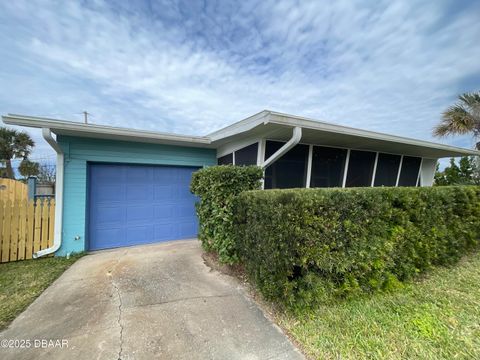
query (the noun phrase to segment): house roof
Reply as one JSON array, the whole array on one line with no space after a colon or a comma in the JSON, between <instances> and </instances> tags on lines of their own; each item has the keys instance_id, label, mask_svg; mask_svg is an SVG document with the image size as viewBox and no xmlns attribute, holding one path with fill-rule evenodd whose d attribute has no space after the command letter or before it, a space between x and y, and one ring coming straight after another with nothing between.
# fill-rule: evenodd
<instances>
[{"instance_id":1,"label":"house roof","mask_svg":"<svg viewBox=\"0 0 480 360\"><path fill-rule=\"evenodd\" d=\"M67 135L94 138L156 143L198 147L204 147L211 144L210 138L203 136L188 136L163 132L155 132L143 130L125 128L92 124L39 117L11 114L2 116L3 122L7 124L38 128L48 128L57 135Z\"/></svg>"},{"instance_id":2,"label":"house roof","mask_svg":"<svg viewBox=\"0 0 480 360\"><path fill-rule=\"evenodd\" d=\"M367 150L432 158L453 157L469 155L480 155L480 151L468 149L437 143L354 128L287 114L266 110L261 112L208 135L218 147L234 140L253 138L260 136L273 140L288 141L292 135L292 128L297 127L302 127L302 138L300 143L314 144L363 150Z\"/></svg>"},{"instance_id":3,"label":"house roof","mask_svg":"<svg viewBox=\"0 0 480 360\"><path fill-rule=\"evenodd\" d=\"M259 113L205 136L188 136L169 133L155 132L99 125L29 116L9 114L2 117L3 121L8 124L40 128L50 128L55 134L146 142L198 147L216 148L229 143L254 138L265 137L272 140L285 141L290 139L293 127L302 127L302 143L308 143L329 146L343 147L362 150L370 150L424 157L435 158L470 155L480 155L480 151L462 148L436 143L359 129L271 111L265 110Z\"/></svg>"}]
</instances>

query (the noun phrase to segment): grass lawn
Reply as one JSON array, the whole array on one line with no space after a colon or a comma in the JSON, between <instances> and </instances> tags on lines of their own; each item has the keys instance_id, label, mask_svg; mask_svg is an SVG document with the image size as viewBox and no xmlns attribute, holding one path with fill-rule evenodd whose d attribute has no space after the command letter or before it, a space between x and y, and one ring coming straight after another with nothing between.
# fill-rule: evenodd
<instances>
[{"instance_id":1,"label":"grass lawn","mask_svg":"<svg viewBox=\"0 0 480 360\"><path fill-rule=\"evenodd\" d=\"M416 283L408 284L402 289L389 293L378 294L354 300L339 302L333 305L323 306L313 311L299 315L277 315L277 320L303 348L307 355L317 359L480 359L480 253L463 259L460 264L451 268L438 268Z\"/></svg>"},{"instance_id":2,"label":"grass lawn","mask_svg":"<svg viewBox=\"0 0 480 360\"><path fill-rule=\"evenodd\" d=\"M0 264L0 330L4 328L31 303L58 277L72 264L80 257L74 256L69 259L57 257L52 257L35 260L29 260Z\"/></svg>"}]
</instances>

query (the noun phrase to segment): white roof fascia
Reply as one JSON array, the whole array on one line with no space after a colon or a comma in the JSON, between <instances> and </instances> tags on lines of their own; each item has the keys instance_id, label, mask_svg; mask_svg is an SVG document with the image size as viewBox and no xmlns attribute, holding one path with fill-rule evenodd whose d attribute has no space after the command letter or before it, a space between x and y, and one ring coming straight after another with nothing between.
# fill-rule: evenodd
<instances>
[{"instance_id":1,"label":"white roof fascia","mask_svg":"<svg viewBox=\"0 0 480 360\"><path fill-rule=\"evenodd\" d=\"M49 128L54 132L70 131L82 133L90 133L98 136L100 133L104 138L113 137L134 138L139 140L144 139L172 142L181 142L208 145L211 143L210 138L203 136L187 136L169 133L153 132L148 131L91 124L87 124L76 122L60 120L38 117L10 114L2 117L3 122L7 124L38 128Z\"/></svg>"},{"instance_id":2,"label":"white roof fascia","mask_svg":"<svg viewBox=\"0 0 480 360\"><path fill-rule=\"evenodd\" d=\"M409 138L382 133L358 129L345 126L337 125L326 122L314 120L306 118L284 114L276 112L270 111L270 115L267 122L282 125L299 126L305 129L309 129L348 135L365 138L416 146L461 153L468 155L475 155L480 156L480 151L447 145L426 141Z\"/></svg>"},{"instance_id":3,"label":"white roof fascia","mask_svg":"<svg viewBox=\"0 0 480 360\"><path fill-rule=\"evenodd\" d=\"M212 142L231 136L250 130L262 123L268 123L268 118L270 111L265 110L258 113L247 118L230 125L217 131L211 133L207 135L211 140Z\"/></svg>"}]
</instances>

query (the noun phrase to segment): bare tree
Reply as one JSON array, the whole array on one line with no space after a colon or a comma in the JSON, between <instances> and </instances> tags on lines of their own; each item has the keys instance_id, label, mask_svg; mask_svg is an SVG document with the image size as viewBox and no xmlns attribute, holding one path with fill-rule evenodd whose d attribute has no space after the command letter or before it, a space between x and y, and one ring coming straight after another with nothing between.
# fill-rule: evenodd
<instances>
[{"instance_id":1,"label":"bare tree","mask_svg":"<svg viewBox=\"0 0 480 360\"><path fill-rule=\"evenodd\" d=\"M40 165L39 173L38 174L37 179L39 183L49 184L53 184L55 183L56 175L56 170L55 166L51 165Z\"/></svg>"}]
</instances>

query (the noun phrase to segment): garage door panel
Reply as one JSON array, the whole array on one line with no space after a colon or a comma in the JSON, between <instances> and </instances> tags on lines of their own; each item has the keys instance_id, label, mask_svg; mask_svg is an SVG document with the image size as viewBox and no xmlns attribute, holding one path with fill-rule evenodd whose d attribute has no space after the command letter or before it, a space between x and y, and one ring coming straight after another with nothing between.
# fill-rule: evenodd
<instances>
[{"instance_id":1,"label":"garage door panel","mask_svg":"<svg viewBox=\"0 0 480 360\"><path fill-rule=\"evenodd\" d=\"M161 241L195 237L198 230L198 223L196 218L194 205L197 198L189 192L191 174L197 169L190 167L122 165L89 164L89 248L93 250Z\"/></svg>"},{"instance_id":2,"label":"garage door panel","mask_svg":"<svg viewBox=\"0 0 480 360\"><path fill-rule=\"evenodd\" d=\"M150 183L152 182L153 173L152 168L146 166L142 167L141 166L134 170L136 171L126 171L125 176L127 180L129 185Z\"/></svg>"},{"instance_id":3,"label":"garage door panel","mask_svg":"<svg viewBox=\"0 0 480 360\"><path fill-rule=\"evenodd\" d=\"M95 213L96 219L96 223L99 225L104 225L108 223L112 223L116 224L119 221L126 221L126 210L117 206L100 206Z\"/></svg>"},{"instance_id":4,"label":"garage door panel","mask_svg":"<svg viewBox=\"0 0 480 360\"><path fill-rule=\"evenodd\" d=\"M147 222L151 223L154 219L154 210L152 206L153 205L146 204L144 205L132 206L128 206L126 210L126 220L128 223L140 221Z\"/></svg>"},{"instance_id":5,"label":"garage door panel","mask_svg":"<svg viewBox=\"0 0 480 360\"><path fill-rule=\"evenodd\" d=\"M174 234L179 235L177 231L175 230L177 229L176 224L168 223L164 223L166 224L159 224L155 225L154 230L154 236L156 241L163 241L171 239Z\"/></svg>"},{"instance_id":6,"label":"garage door panel","mask_svg":"<svg viewBox=\"0 0 480 360\"><path fill-rule=\"evenodd\" d=\"M175 189L174 186L168 185L155 185L154 188L154 200L164 201L176 199Z\"/></svg>"},{"instance_id":7,"label":"garage door panel","mask_svg":"<svg viewBox=\"0 0 480 360\"><path fill-rule=\"evenodd\" d=\"M133 184L129 183L126 190L126 200L128 200L134 202L143 201L150 202L152 196L153 186L146 184Z\"/></svg>"},{"instance_id":8,"label":"garage door panel","mask_svg":"<svg viewBox=\"0 0 480 360\"><path fill-rule=\"evenodd\" d=\"M126 241L129 245L133 245L145 243L154 242L155 240L153 236L154 229L154 225L144 225L140 226L129 226L126 231Z\"/></svg>"},{"instance_id":9,"label":"garage door panel","mask_svg":"<svg viewBox=\"0 0 480 360\"><path fill-rule=\"evenodd\" d=\"M124 190L124 186L112 184L113 185L108 185L100 186L93 190L93 194L98 202L121 201L123 201L125 197ZM95 179L98 181L104 181L108 183L108 180Z\"/></svg>"},{"instance_id":10,"label":"garage door panel","mask_svg":"<svg viewBox=\"0 0 480 360\"><path fill-rule=\"evenodd\" d=\"M122 168L119 172L115 165L105 165L101 168L96 169L95 173L95 177L100 180L101 180L102 183L119 184L123 184L124 182L124 178L125 174Z\"/></svg>"},{"instance_id":11,"label":"garage door panel","mask_svg":"<svg viewBox=\"0 0 480 360\"><path fill-rule=\"evenodd\" d=\"M181 204L175 208L176 212L176 217L181 218L186 218L190 220L191 220L189 215L193 212L191 211L195 211L195 207L190 204Z\"/></svg>"},{"instance_id":12,"label":"garage door panel","mask_svg":"<svg viewBox=\"0 0 480 360\"><path fill-rule=\"evenodd\" d=\"M179 231L182 237L183 236L188 237L190 233L197 231L197 225L195 222L187 221L188 222L183 222L179 223Z\"/></svg>"},{"instance_id":13,"label":"garage door panel","mask_svg":"<svg viewBox=\"0 0 480 360\"><path fill-rule=\"evenodd\" d=\"M156 183L162 184L163 183L168 184L175 180L180 175L178 175L183 170L178 170L172 167L170 169L166 167L156 167L158 168L153 169L153 177Z\"/></svg>"},{"instance_id":14,"label":"garage door panel","mask_svg":"<svg viewBox=\"0 0 480 360\"><path fill-rule=\"evenodd\" d=\"M122 246L118 244L125 244L125 233L123 228L116 228L108 227L106 228L98 228L96 231L98 237L99 237L105 240L102 243L103 248L108 248Z\"/></svg>"},{"instance_id":15,"label":"garage door panel","mask_svg":"<svg viewBox=\"0 0 480 360\"><path fill-rule=\"evenodd\" d=\"M163 205L155 205L154 208L154 217L159 220L156 221L163 224L165 221L170 222L175 218L175 208L170 204L165 204Z\"/></svg>"}]
</instances>

